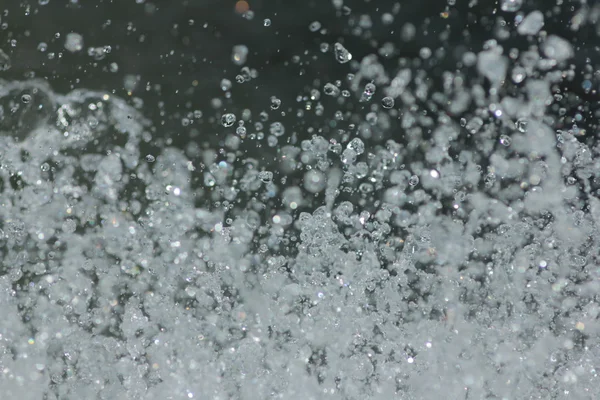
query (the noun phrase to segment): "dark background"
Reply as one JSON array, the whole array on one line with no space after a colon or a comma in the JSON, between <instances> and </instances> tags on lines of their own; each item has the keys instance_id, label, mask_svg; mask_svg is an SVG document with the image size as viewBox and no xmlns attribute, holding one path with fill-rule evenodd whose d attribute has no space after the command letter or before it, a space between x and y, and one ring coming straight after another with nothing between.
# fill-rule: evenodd
<instances>
[{"instance_id":1,"label":"dark background","mask_svg":"<svg viewBox=\"0 0 600 400\"><path fill-rule=\"evenodd\" d=\"M124 86L125 76L135 76L139 82L130 95L144 100L144 113L152 119L164 136L172 137L176 143L184 144L196 128L205 141L218 141L216 112L211 105L211 99L219 97L224 101L224 110L235 112L248 107L255 112L269 108L269 97L276 96L283 101L282 111L297 109L296 96L308 94L316 78L320 84L342 78L351 70L350 63L342 65L335 62L333 55L320 53L319 43L350 42L354 60L375 52L383 42L396 44L397 54L381 62L393 72L398 57L418 58L419 49L426 46L432 49L446 48L445 56L421 67L429 70L429 77L441 76L442 70L455 68L465 50L480 51L484 41L490 39L500 16L511 22L515 14L501 12L496 1L460 2L448 8L449 16L443 19L439 14L447 9L447 2L427 0L401 2L393 24L387 26L381 22L381 13L392 11L396 2L385 0L345 0L351 12L336 10L331 1L248 0L255 17L250 20L235 12L235 0L168 0L138 3L142 0L98 0L94 1L52 0L41 6L37 0L4 2L1 20L4 25L0 31L0 49L10 55L12 68L0 74L5 79L45 78L58 93L75 88L112 91L122 97L130 96ZM525 13L538 8L547 14L545 30L571 40L576 46L577 71L589 59L594 69L598 54L595 48L596 27L590 23L575 32L570 28L570 20L581 4L577 1L566 1L558 7L554 2L528 0L520 10ZM243 84L235 84L235 77L241 69L231 61L232 46L243 43L251 50L246 65L259 71L259 78ZM576 100L598 101L597 93L585 93L581 87L582 77L564 85ZM80 33L84 39L84 50L74 54L64 50L65 37L70 32ZM351 25L364 13L371 16L373 27L359 36L353 34ZM527 39L514 34L501 44L507 49L513 47L524 49L535 43L535 38ZM400 38L401 27L408 21L417 27L416 39L406 42ZM189 126L182 126L181 118L192 110L202 110L205 117ZM111 51L98 61L87 53L88 48L110 46ZM233 82L231 99L225 99L219 83L225 77ZM319 21L328 32L311 32L308 27L312 21ZM37 50L40 42L49 44L45 53ZM451 34L443 40L438 36L447 27ZM312 123L308 117L306 121L294 121L295 126ZM118 72L110 72L111 63L118 64ZM262 23L267 17L273 22L267 27ZM48 60L48 53L57 55ZM302 136L305 129L297 129Z\"/></svg>"}]
</instances>

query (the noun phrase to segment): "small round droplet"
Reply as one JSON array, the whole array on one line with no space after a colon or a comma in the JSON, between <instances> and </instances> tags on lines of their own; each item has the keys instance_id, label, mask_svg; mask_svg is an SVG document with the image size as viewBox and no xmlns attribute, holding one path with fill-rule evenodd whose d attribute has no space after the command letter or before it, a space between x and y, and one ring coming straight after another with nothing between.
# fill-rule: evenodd
<instances>
[{"instance_id":1,"label":"small round droplet","mask_svg":"<svg viewBox=\"0 0 600 400\"><path fill-rule=\"evenodd\" d=\"M324 174L317 170L313 169L309 171L304 175L304 186L307 191L311 193L316 193L320 192L325 189L326 185L326 178Z\"/></svg>"},{"instance_id":2,"label":"small round droplet","mask_svg":"<svg viewBox=\"0 0 600 400\"><path fill-rule=\"evenodd\" d=\"M387 96L382 99L382 104L383 108L388 109L390 109L394 107L395 103L394 99L391 97Z\"/></svg>"},{"instance_id":3,"label":"small round droplet","mask_svg":"<svg viewBox=\"0 0 600 400\"><path fill-rule=\"evenodd\" d=\"M155 162L155 160L156 160L154 156L150 154L146 155L145 158L146 162L151 163Z\"/></svg>"},{"instance_id":4,"label":"small round droplet","mask_svg":"<svg viewBox=\"0 0 600 400\"><path fill-rule=\"evenodd\" d=\"M226 113L228 114L224 114L221 119L221 122L224 127L231 127L236 121L236 117L235 115L231 113Z\"/></svg>"},{"instance_id":5,"label":"small round droplet","mask_svg":"<svg viewBox=\"0 0 600 400\"><path fill-rule=\"evenodd\" d=\"M501 135L499 139L499 140L502 145L507 147L510 146L512 140L511 139L508 135Z\"/></svg>"},{"instance_id":6,"label":"small round droplet","mask_svg":"<svg viewBox=\"0 0 600 400\"><path fill-rule=\"evenodd\" d=\"M269 18L265 19L264 18L263 24L266 28L267 27L271 26L272 22Z\"/></svg>"},{"instance_id":7,"label":"small round droplet","mask_svg":"<svg viewBox=\"0 0 600 400\"><path fill-rule=\"evenodd\" d=\"M273 110L277 110L281 105L281 100L274 96L272 96L271 99L271 104L270 108Z\"/></svg>"},{"instance_id":8,"label":"small round droplet","mask_svg":"<svg viewBox=\"0 0 600 400\"><path fill-rule=\"evenodd\" d=\"M22 94L21 101L25 104L31 103L30 102L32 98L31 95L27 94L24 94L23 96Z\"/></svg>"},{"instance_id":9,"label":"small round droplet","mask_svg":"<svg viewBox=\"0 0 600 400\"><path fill-rule=\"evenodd\" d=\"M246 62L249 51L248 47L244 45L237 45L233 47L232 51L232 55L231 57L233 62L237 65L242 65Z\"/></svg>"},{"instance_id":10,"label":"small round droplet","mask_svg":"<svg viewBox=\"0 0 600 400\"><path fill-rule=\"evenodd\" d=\"M230 90L232 86L232 82L228 79L222 79L220 83L220 86L222 91L226 91Z\"/></svg>"},{"instance_id":11,"label":"small round droplet","mask_svg":"<svg viewBox=\"0 0 600 400\"><path fill-rule=\"evenodd\" d=\"M526 119L522 118L521 118L517 120L515 124L516 127L519 132L523 133L527 131L527 127L528 123Z\"/></svg>"},{"instance_id":12,"label":"small round droplet","mask_svg":"<svg viewBox=\"0 0 600 400\"><path fill-rule=\"evenodd\" d=\"M64 46L67 51L74 53L80 51L83 49L83 38L80 34L72 32L67 34Z\"/></svg>"},{"instance_id":13,"label":"small round droplet","mask_svg":"<svg viewBox=\"0 0 600 400\"><path fill-rule=\"evenodd\" d=\"M309 30L312 32L316 32L320 30L321 28L321 23L317 21L313 21L309 26Z\"/></svg>"},{"instance_id":14,"label":"small round droplet","mask_svg":"<svg viewBox=\"0 0 600 400\"><path fill-rule=\"evenodd\" d=\"M414 187L415 186L419 183L419 177L416 175L412 175L409 179L408 184L409 182L409 185Z\"/></svg>"},{"instance_id":15,"label":"small round droplet","mask_svg":"<svg viewBox=\"0 0 600 400\"><path fill-rule=\"evenodd\" d=\"M264 183L268 183L272 181L273 179L273 172L269 171L261 171L258 176L259 176L259 179Z\"/></svg>"},{"instance_id":16,"label":"small round droplet","mask_svg":"<svg viewBox=\"0 0 600 400\"><path fill-rule=\"evenodd\" d=\"M270 126L270 133L275 136L277 137L282 136L285 132L285 128L281 122L273 122Z\"/></svg>"},{"instance_id":17,"label":"small round droplet","mask_svg":"<svg viewBox=\"0 0 600 400\"><path fill-rule=\"evenodd\" d=\"M334 51L335 57L338 62L343 64L348 62L352 59L352 55L341 43L337 42L336 42L334 46Z\"/></svg>"},{"instance_id":18,"label":"small round droplet","mask_svg":"<svg viewBox=\"0 0 600 400\"><path fill-rule=\"evenodd\" d=\"M338 96L340 92L340 90L338 87L331 83L326 83L328 84L325 84L323 91L326 95L331 96Z\"/></svg>"},{"instance_id":19,"label":"small round droplet","mask_svg":"<svg viewBox=\"0 0 600 400\"><path fill-rule=\"evenodd\" d=\"M501 10L507 12L515 12L519 10L522 6L523 2L523 0L502 0L501 3Z\"/></svg>"}]
</instances>

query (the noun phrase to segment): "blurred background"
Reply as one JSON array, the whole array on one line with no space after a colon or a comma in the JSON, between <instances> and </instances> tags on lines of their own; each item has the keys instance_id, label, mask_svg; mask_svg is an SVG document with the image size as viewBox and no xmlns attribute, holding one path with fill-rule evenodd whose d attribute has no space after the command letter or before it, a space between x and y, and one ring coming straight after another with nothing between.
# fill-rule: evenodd
<instances>
[{"instance_id":1,"label":"blurred background","mask_svg":"<svg viewBox=\"0 0 600 400\"><path fill-rule=\"evenodd\" d=\"M142 100L145 114L161 129L159 135L171 137L177 143L184 144L191 137L202 135L203 140L214 142L220 140L214 134L214 119L209 118L216 98L231 112L251 107L268 109L272 95L282 100L282 110L292 111L297 105L297 96L307 96L315 80L323 84L343 77L352 70L349 65L334 62L330 48L323 53L321 44L350 43L354 60L360 61L366 54L377 53L383 65L392 69L398 64L398 57L415 60L424 46L437 53L418 67L429 70L428 76L440 76L443 70L455 68L466 51L479 52L486 41L515 15L503 12L496 1L487 0L457 1L426 0L397 2L389 0L304 1L262 0L123 0L117 1L29 0L5 2L1 7L0 47L10 58L11 68L0 73L6 79L45 78L58 93L80 88L110 91L124 97ZM580 1L559 1L525 0L521 8L523 12L536 9L546 13L545 29L576 43L575 63L581 65L598 60L598 47L594 40L598 25L586 23L573 28L583 9L587 18L597 18L598 8L582 7ZM582 89L583 76L564 83L571 94L591 102L598 100L598 94ZM519 36L513 34L502 38L503 47L524 49L534 44L535 39ZM248 50L246 64L237 66L232 60L232 49L237 45L245 45ZM258 77L241 85L234 80L244 65L257 71ZM80 50L67 51L65 43L68 33L77 33L84 39ZM196 110L202 110L204 117L187 126L182 126L182 117ZM311 117L308 113L302 121L292 118L300 136L306 136L303 124L311 125ZM233 82L227 99L220 85L223 78ZM382 14L393 16L391 21L382 21ZM385 54L380 50L384 44L389 51Z\"/></svg>"}]
</instances>

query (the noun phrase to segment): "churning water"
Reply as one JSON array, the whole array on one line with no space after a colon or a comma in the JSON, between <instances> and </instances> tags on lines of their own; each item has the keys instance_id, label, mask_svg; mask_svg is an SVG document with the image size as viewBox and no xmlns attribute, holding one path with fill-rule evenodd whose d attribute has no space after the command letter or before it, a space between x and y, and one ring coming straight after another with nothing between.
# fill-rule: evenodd
<instances>
[{"instance_id":1,"label":"churning water","mask_svg":"<svg viewBox=\"0 0 600 400\"><path fill-rule=\"evenodd\" d=\"M455 49L443 47L450 28L430 33L439 43L404 56L402 45L419 38L422 21L400 22L401 4L357 14L340 0L334 0L330 18L342 18L357 40L368 41L371 30L383 25L388 32L369 54L357 55L352 40L337 38L306 45L311 55L290 57L289 65L301 69L317 59L344 72L330 79L297 72L288 79L304 80L305 91L288 104L276 90L264 102L235 97L236 86L253 85L261 92L261 65L252 65L253 48L241 43L226 50L229 72L219 77L218 94L206 109L190 109L181 116L181 131L197 125L198 133L171 141L141 98L76 87L68 93L56 93L52 81L30 78L0 80L0 398L10 399L596 399L599 393L600 275L600 147L596 142L598 113L584 96L597 94L600 71L589 59L582 67L571 63L579 47L547 28L544 21L559 12L526 9L523 0L502 0L484 22L491 26L481 47L461 50L450 68L443 63ZM61 36L62 50L100 60L110 51L105 47L86 47L86 31ZM571 29L599 30L600 8L581 4L568 23ZM247 20L263 29L277 29L277 15L252 18L252 2L239 1L230 20ZM327 21L320 20L303 27L310 35L326 37ZM451 21L456 1L449 0L432 17ZM0 76L15 69L8 50L0 52ZM124 85L132 88L146 83L128 75ZM512 37L521 47L502 44ZM46 42L33 51L48 53Z\"/></svg>"}]
</instances>

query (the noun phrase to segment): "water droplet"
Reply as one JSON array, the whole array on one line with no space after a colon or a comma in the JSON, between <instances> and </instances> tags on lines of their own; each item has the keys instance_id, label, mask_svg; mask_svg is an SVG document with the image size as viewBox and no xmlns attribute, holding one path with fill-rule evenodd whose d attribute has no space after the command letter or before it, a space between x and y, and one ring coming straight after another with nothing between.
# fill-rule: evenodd
<instances>
[{"instance_id":1,"label":"water droplet","mask_svg":"<svg viewBox=\"0 0 600 400\"><path fill-rule=\"evenodd\" d=\"M409 185L414 187L415 186L419 183L419 177L416 175L412 175L409 179L408 184L409 182Z\"/></svg>"},{"instance_id":2,"label":"water droplet","mask_svg":"<svg viewBox=\"0 0 600 400\"><path fill-rule=\"evenodd\" d=\"M83 37L80 34L72 32L66 35L65 43L64 46L67 51L74 53L82 50L84 45L83 41Z\"/></svg>"},{"instance_id":3,"label":"water droplet","mask_svg":"<svg viewBox=\"0 0 600 400\"><path fill-rule=\"evenodd\" d=\"M340 92L340 90L338 87L331 83L326 83L328 84L325 84L323 91L326 95L331 96L338 96Z\"/></svg>"},{"instance_id":4,"label":"water droplet","mask_svg":"<svg viewBox=\"0 0 600 400\"><path fill-rule=\"evenodd\" d=\"M355 153L357 155L364 153L365 147L364 142L359 138L353 138L349 143L347 147L348 149L352 149Z\"/></svg>"},{"instance_id":5,"label":"water droplet","mask_svg":"<svg viewBox=\"0 0 600 400\"><path fill-rule=\"evenodd\" d=\"M236 121L236 117L235 115L231 113L226 113L228 114L224 114L221 119L221 122L224 127L231 127Z\"/></svg>"},{"instance_id":6,"label":"water droplet","mask_svg":"<svg viewBox=\"0 0 600 400\"><path fill-rule=\"evenodd\" d=\"M273 122L270 126L270 133L273 135L278 137L284 135L285 131L285 128L281 122Z\"/></svg>"},{"instance_id":7,"label":"water droplet","mask_svg":"<svg viewBox=\"0 0 600 400\"><path fill-rule=\"evenodd\" d=\"M11 68L11 63L10 58L5 52L0 49L0 72L2 71L6 71Z\"/></svg>"},{"instance_id":8,"label":"water droplet","mask_svg":"<svg viewBox=\"0 0 600 400\"><path fill-rule=\"evenodd\" d=\"M334 46L334 53L335 57L338 62L343 64L348 62L352 59L352 55L341 43L337 42L336 42Z\"/></svg>"},{"instance_id":9,"label":"water droplet","mask_svg":"<svg viewBox=\"0 0 600 400\"><path fill-rule=\"evenodd\" d=\"M216 180L214 176L209 172L205 172L204 175L204 182L205 186L211 187L215 186L216 182Z\"/></svg>"},{"instance_id":10,"label":"water droplet","mask_svg":"<svg viewBox=\"0 0 600 400\"><path fill-rule=\"evenodd\" d=\"M258 176L259 178L263 183L267 183L272 181L273 179L273 172L269 171L261 171Z\"/></svg>"},{"instance_id":11,"label":"water droplet","mask_svg":"<svg viewBox=\"0 0 600 400\"><path fill-rule=\"evenodd\" d=\"M246 62L249 51L248 47L244 45L237 45L233 47L232 51L232 55L231 57L233 62L237 65L242 65Z\"/></svg>"},{"instance_id":12,"label":"water droplet","mask_svg":"<svg viewBox=\"0 0 600 400\"><path fill-rule=\"evenodd\" d=\"M370 101L376 90L376 85L371 82L370 82L366 84L360 101L363 102Z\"/></svg>"},{"instance_id":13,"label":"water droplet","mask_svg":"<svg viewBox=\"0 0 600 400\"><path fill-rule=\"evenodd\" d=\"M150 154L146 155L145 158L146 162L151 163L155 162L155 160L156 160L154 156Z\"/></svg>"},{"instance_id":14,"label":"water droplet","mask_svg":"<svg viewBox=\"0 0 600 400\"><path fill-rule=\"evenodd\" d=\"M515 125L518 131L522 133L526 132L527 130L528 123L526 119L522 118L519 118L515 123Z\"/></svg>"},{"instance_id":15,"label":"water droplet","mask_svg":"<svg viewBox=\"0 0 600 400\"><path fill-rule=\"evenodd\" d=\"M521 35L535 35L543 28L544 24L544 17L541 11L535 10L528 14L521 22L518 26L516 31Z\"/></svg>"},{"instance_id":16,"label":"water droplet","mask_svg":"<svg viewBox=\"0 0 600 400\"><path fill-rule=\"evenodd\" d=\"M518 66L513 68L512 72L511 77L514 83L521 83L526 77L526 70L522 67Z\"/></svg>"},{"instance_id":17,"label":"water droplet","mask_svg":"<svg viewBox=\"0 0 600 400\"><path fill-rule=\"evenodd\" d=\"M550 35L542 44L541 48L544 53L548 58L553 59L557 62L561 62L566 60L574 56L574 51L572 45L566 40L562 38L555 35Z\"/></svg>"},{"instance_id":18,"label":"water droplet","mask_svg":"<svg viewBox=\"0 0 600 400\"><path fill-rule=\"evenodd\" d=\"M313 21L309 26L309 30L312 32L316 32L320 30L322 25L321 24L321 23L317 21Z\"/></svg>"},{"instance_id":19,"label":"water droplet","mask_svg":"<svg viewBox=\"0 0 600 400\"><path fill-rule=\"evenodd\" d=\"M271 104L270 108L273 110L277 110L281 105L281 100L274 96L272 96L270 100L271 100Z\"/></svg>"},{"instance_id":20,"label":"water droplet","mask_svg":"<svg viewBox=\"0 0 600 400\"><path fill-rule=\"evenodd\" d=\"M326 185L326 179L324 174L317 170L313 169L309 171L304 175L304 186L307 191L311 193L316 193L320 192L325 189Z\"/></svg>"},{"instance_id":21,"label":"water droplet","mask_svg":"<svg viewBox=\"0 0 600 400\"><path fill-rule=\"evenodd\" d=\"M271 26L272 22L271 20L267 18L268 19L264 19L263 24L266 28L267 27Z\"/></svg>"},{"instance_id":22,"label":"water droplet","mask_svg":"<svg viewBox=\"0 0 600 400\"><path fill-rule=\"evenodd\" d=\"M512 140L511 139L508 135L501 135L499 139L499 140L502 145L507 147L510 146Z\"/></svg>"},{"instance_id":23,"label":"water droplet","mask_svg":"<svg viewBox=\"0 0 600 400\"><path fill-rule=\"evenodd\" d=\"M501 10L507 12L515 12L519 10L522 6L523 2L523 0L502 0L501 3Z\"/></svg>"},{"instance_id":24,"label":"water droplet","mask_svg":"<svg viewBox=\"0 0 600 400\"><path fill-rule=\"evenodd\" d=\"M389 97L384 97L382 100L382 104L383 108L390 109L394 107L395 103L395 102L393 98L388 96Z\"/></svg>"},{"instance_id":25,"label":"water droplet","mask_svg":"<svg viewBox=\"0 0 600 400\"><path fill-rule=\"evenodd\" d=\"M27 94L23 94L25 95L22 95L21 100L24 104L28 104L31 100L32 99L31 95Z\"/></svg>"},{"instance_id":26,"label":"water droplet","mask_svg":"<svg viewBox=\"0 0 600 400\"><path fill-rule=\"evenodd\" d=\"M226 91L230 90L232 86L232 82L228 79L222 79L220 83L220 86L222 91Z\"/></svg>"}]
</instances>

